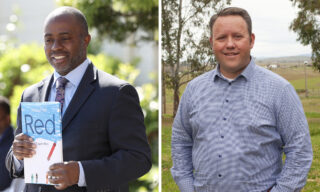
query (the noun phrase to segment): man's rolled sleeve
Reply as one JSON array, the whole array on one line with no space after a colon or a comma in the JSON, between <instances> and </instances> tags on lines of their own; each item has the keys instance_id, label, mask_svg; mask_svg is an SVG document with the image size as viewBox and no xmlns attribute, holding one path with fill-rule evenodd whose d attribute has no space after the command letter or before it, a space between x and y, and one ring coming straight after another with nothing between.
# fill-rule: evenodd
<instances>
[{"instance_id":1,"label":"man's rolled sleeve","mask_svg":"<svg viewBox=\"0 0 320 192\"><path fill-rule=\"evenodd\" d=\"M173 177L181 192L194 192L193 179L192 150L193 141L192 136L192 131L191 126L189 122L189 115L188 111L189 103L188 101L189 97L188 90L187 86L186 90L181 99L177 113L173 123L172 132L172 155L173 167L171 168L171 172Z\"/></svg>"},{"instance_id":2,"label":"man's rolled sleeve","mask_svg":"<svg viewBox=\"0 0 320 192\"><path fill-rule=\"evenodd\" d=\"M274 186L271 192L282 191L300 191L306 183L308 173L311 166L313 154L312 153L312 148L308 125L307 120L304 113L302 105L299 98L294 89L291 85L288 85L283 89L277 106L281 106L280 107L277 114L278 118L278 128L282 138L284 145L283 147L286 158L282 171L279 177L276 181L276 186Z\"/></svg>"}]
</instances>

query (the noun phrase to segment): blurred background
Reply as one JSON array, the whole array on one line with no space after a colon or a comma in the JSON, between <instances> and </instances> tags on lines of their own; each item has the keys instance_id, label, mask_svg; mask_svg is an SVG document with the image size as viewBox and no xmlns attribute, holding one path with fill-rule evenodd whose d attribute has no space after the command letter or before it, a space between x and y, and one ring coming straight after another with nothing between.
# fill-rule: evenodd
<instances>
[{"instance_id":1,"label":"blurred background","mask_svg":"<svg viewBox=\"0 0 320 192\"><path fill-rule=\"evenodd\" d=\"M152 160L153 166L150 172L137 180L130 183L130 191L158 191L158 81L158 0L56 0L32 0L28 1L18 0L1 0L0 5L0 94L10 99L12 111L11 116L13 126L16 127L16 118L17 110L22 93L25 88L40 81L45 77L51 74L53 71L45 56L43 48L43 23L47 15L54 9L60 6L72 6L78 8L83 12L87 19L92 39L88 51L88 56L97 68L105 71L129 82L135 86L138 92L142 108L144 113L148 139L152 149Z\"/></svg>"}]
</instances>

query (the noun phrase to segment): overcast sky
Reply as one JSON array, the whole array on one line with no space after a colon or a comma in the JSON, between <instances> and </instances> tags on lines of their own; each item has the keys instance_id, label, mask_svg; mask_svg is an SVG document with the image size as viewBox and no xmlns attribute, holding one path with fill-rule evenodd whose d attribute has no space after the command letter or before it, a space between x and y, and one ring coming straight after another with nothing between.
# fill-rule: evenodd
<instances>
[{"instance_id":1,"label":"overcast sky","mask_svg":"<svg viewBox=\"0 0 320 192\"><path fill-rule=\"evenodd\" d=\"M256 36L255 44L252 50L252 55L256 57L267 57L290 56L306 54L311 54L311 50L310 46L304 46L300 44L300 42L296 41L298 35L294 32L289 30L290 24L297 15L298 9L293 7L291 0L232 0L231 6L237 6L246 9L249 13L252 19L253 25L253 32Z\"/></svg>"}]
</instances>

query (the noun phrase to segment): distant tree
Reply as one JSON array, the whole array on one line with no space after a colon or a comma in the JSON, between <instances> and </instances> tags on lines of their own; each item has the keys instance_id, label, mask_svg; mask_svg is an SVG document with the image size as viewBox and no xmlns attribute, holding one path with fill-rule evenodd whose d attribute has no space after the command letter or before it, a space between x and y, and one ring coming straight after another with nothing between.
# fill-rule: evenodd
<instances>
[{"instance_id":1,"label":"distant tree","mask_svg":"<svg viewBox=\"0 0 320 192\"><path fill-rule=\"evenodd\" d=\"M89 26L96 29L100 36L106 36L113 40L117 41L121 41L125 40L128 36L140 30L144 31L143 35L140 35L138 40L158 41L158 0L90 0L58 0L59 5L66 5L76 7L82 11L86 16Z\"/></svg>"},{"instance_id":2,"label":"distant tree","mask_svg":"<svg viewBox=\"0 0 320 192\"><path fill-rule=\"evenodd\" d=\"M191 80L191 78L200 74L207 70L212 68L215 64L209 41L209 29L208 25L211 15L226 4L230 4L231 0L162 0L162 32L162 53L163 77L163 85L173 90L173 115L175 116L179 103L179 88L186 83ZM185 67L181 67L183 63Z\"/></svg>"},{"instance_id":3,"label":"distant tree","mask_svg":"<svg viewBox=\"0 0 320 192\"><path fill-rule=\"evenodd\" d=\"M299 8L299 11L297 16L293 21L290 26L290 29L297 33L298 35L298 40L304 45L311 45L312 51L312 61L314 68L320 72L320 23L319 19L320 15L320 1L318 0L289 0L293 2L293 4Z\"/></svg>"}]
</instances>

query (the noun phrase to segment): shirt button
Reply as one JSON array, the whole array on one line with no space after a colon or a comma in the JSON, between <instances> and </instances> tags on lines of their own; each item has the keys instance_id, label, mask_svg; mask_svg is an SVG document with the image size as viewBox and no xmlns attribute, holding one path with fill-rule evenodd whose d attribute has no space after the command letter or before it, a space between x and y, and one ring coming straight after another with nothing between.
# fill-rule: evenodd
<instances>
[{"instance_id":1,"label":"shirt button","mask_svg":"<svg viewBox=\"0 0 320 192\"><path fill-rule=\"evenodd\" d=\"M221 156L223 155L219 155L219 158L223 157Z\"/></svg>"},{"instance_id":2,"label":"shirt button","mask_svg":"<svg viewBox=\"0 0 320 192\"><path fill-rule=\"evenodd\" d=\"M224 138L223 134L222 136L221 134L221 138Z\"/></svg>"},{"instance_id":3,"label":"shirt button","mask_svg":"<svg viewBox=\"0 0 320 192\"><path fill-rule=\"evenodd\" d=\"M227 83L230 85L231 85L231 82Z\"/></svg>"},{"instance_id":4,"label":"shirt button","mask_svg":"<svg viewBox=\"0 0 320 192\"><path fill-rule=\"evenodd\" d=\"M218 177L222 177L221 173L220 175L219 173Z\"/></svg>"},{"instance_id":5,"label":"shirt button","mask_svg":"<svg viewBox=\"0 0 320 192\"><path fill-rule=\"evenodd\" d=\"M224 120L226 120L225 116L223 119Z\"/></svg>"},{"instance_id":6,"label":"shirt button","mask_svg":"<svg viewBox=\"0 0 320 192\"><path fill-rule=\"evenodd\" d=\"M227 104L229 101L227 98L226 100Z\"/></svg>"}]
</instances>

